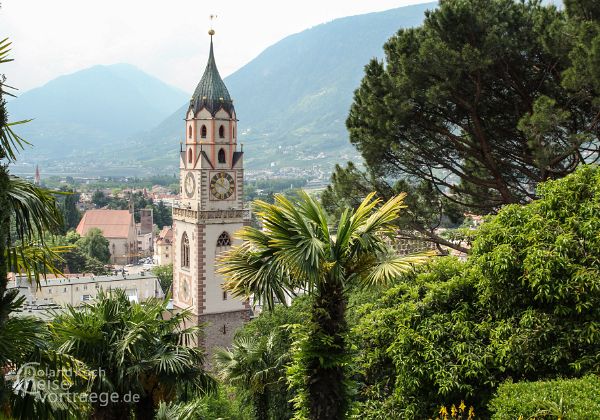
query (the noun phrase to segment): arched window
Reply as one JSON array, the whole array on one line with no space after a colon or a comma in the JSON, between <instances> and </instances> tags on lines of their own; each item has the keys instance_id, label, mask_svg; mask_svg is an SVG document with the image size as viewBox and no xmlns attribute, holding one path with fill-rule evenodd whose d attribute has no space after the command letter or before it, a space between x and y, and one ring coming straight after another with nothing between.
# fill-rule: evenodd
<instances>
[{"instance_id":1,"label":"arched window","mask_svg":"<svg viewBox=\"0 0 600 420\"><path fill-rule=\"evenodd\" d=\"M207 136L207 129L205 125L202 125L201 130L201 136L202 138L206 138Z\"/></svg>"},{"instance_id":2,"label":"arched window","mask_svg":"<svg viewBox=\"0 0 600 420\"><path fill-rule=\"evenodd\" d=\"M188 136L190 140L192 137L192 127L190 124L188 131Z\"/></svg>"},{"instance_id":3,"label":"arched window","mask_svg":"<svg viewBox=\"0 0 600 420\"><path fill-rule=\"evenodd\" d=\"M190 264L190 249L189 240L187 234L188 233L184 233L182 237L182 239L181 244L182 242L181 251L181 267L188 268L189 268Z\"/></svg>"},{"instance_id":4,"label":"arched window","mask_svg":"<svg viewBox=\"0 0 600 420\"><path fill-rule=\"evenodd\" d=\"M220 149L218 153L218 162L221 163L226 163L226 157L224 149Z\"/></svg>"},{"instance_id":5,"label":"arched window","mask_svg":"<svg viewBox=\"0 0 600 420\"><path fill-rule=\"evenodd\" d=\"M193 157L192 150L191 147L188 151L188 163L192 163L193 161Z\"/></svg>"},{"instance_id":6,"label":"arched window","mask_svg":"<svg viewBox=\"0 0 600 420\"><path fill-rule=\"evenodd\" d=\"M222 124L219 128L219 136L220 138L224 138L225 136L225 129L223 125Z\"/></svg>"},{"instance_id":7,"label":"arched window","mask_svg":"<svg viewBox=\"0 0 600 420\"><path fill-rule=\"evenodd\" d=\"M224 233L221 233L217 240L217 254L221 253L228 249L231 245L231 239L230 235L226 232L222 232Z\"/></svg>"}]
</instances>

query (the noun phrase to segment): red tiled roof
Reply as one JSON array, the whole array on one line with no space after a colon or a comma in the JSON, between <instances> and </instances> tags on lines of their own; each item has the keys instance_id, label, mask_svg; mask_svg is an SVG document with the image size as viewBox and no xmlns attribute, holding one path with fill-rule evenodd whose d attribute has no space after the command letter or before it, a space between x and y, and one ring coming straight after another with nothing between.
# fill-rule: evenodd
<instances>
[{"instance_id":1,"label":"red tiled roof","mask_svg":"<svg viewBox=\"0 0 600 420\"><path fill-rule=\"evenodd\" d=\"M165 226L160 232L157 239L157 243L162 243L163 241L168 244L172 242L173 235L173 231L171 227L169 227Z\"/></svg>"},{"instance_id":2,"label":"red tiled roof","mask_svg":"<svg viewBox=\"0 0 600 420\"><path fill-rule=\"evenodd\" d=\"M133 215L127 210L87 210L76 229L77 233L83 236L92 228L99 228L106 238L129 238L129 230L134 228L133 221Z\"/></svg>"}]
</instances>

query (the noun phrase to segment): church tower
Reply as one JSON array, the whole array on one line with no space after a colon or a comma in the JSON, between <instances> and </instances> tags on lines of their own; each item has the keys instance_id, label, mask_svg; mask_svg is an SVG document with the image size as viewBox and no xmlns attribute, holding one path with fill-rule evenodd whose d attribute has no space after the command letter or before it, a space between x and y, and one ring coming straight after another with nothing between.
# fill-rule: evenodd
<instances>
[{"instance_id":1,"label":"church tower","mask_svg":"<svg viewBox=\"0 0 600 420\"><path fill-rule=\"evenodd\" d=\"M190 308L194 316L194 322L205 325L203 338L199 344L210 354L214 346L230 346L235 332L250 316L249 304L233 298L221 288L223 280L216 272L216 257L232 245L234 233L249 222L249 211L244 208L243 195L243 152L237 148L237 119L232 99L217 69L214 56L212 38L215 32L210 29L210 51L205 71L192 96L185 118L185 140L180 147L180 200L173 205L174 253L173 299L175 308Z\"/></svg>"}]
</instances>

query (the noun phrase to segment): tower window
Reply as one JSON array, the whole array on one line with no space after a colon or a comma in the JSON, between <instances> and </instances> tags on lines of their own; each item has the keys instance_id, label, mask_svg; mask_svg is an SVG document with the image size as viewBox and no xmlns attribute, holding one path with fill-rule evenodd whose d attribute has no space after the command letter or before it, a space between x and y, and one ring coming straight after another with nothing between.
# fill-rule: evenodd
<instances>
[{"instance_id":1,"label":"tower window","mask_svg":"<svg viewBox=\"0 0 600 420\"><path fill-rule=\"evenodd\" d=\"M226 157L224 149L220 149L218 153L218 162L221 163L226 163Z\"/></svg>"},{"instance_id":2,"label":"tower window","mask_svg":"<svg viewBox=\"0 0 600 420\"><path fill-rule=\"evenodd\" d=\"M225 129L223 125L222 124L219 128L219 136L220 138L224 138L225 136Z\"/></svg>"},{"instance_id":3,"label":"tower window","mask_svg":"<svg viewBox=\"0 0 600 420\"><path fill-rule=\"evenodd\" d=\"M223 291L222 298L224 301L227 300L227 291Z\"/></svg>"},{"instance_id":4,"label":"tower window","mask_svg":"<svg viewBox=\"0 0 600 420\"><path fill-rule=\"evenodd\" d=\"M235 127L236 126L232 127L232 138L236 139L235 138Z\"/></svg>"},{"instance_id":5,"label":"tower window","mask_svg":"<svg viewBox=\"0 0 600 420\"><path fill-rule=\"evenodd\" d=\"M227 334L227 327L225 323L222 328L222 332L224 336L225 335Z\"/></svg>"},{"instance_id":6,"label":"tower window","mask_svg":"<svg viewBox=\"0 0 600 420\"><path fill-rule=\"evenodd\" d=\"M231 239L228 233L224 232L218 237L217 242L217 247L219 248L223 248L231 246Z\"/></svg>"},{"instance_id":7,"label":"tower window","mask_svg":"<svg viewBox=\"0 0 600 420\"><path fill-rule=\"evenodd\" d=\"M188 131L188 136L190 140L192 137L192 127L190 124Z\"/></svg>"},{"instance_id":8,"label":"tower window","mask_svg":"<svg viewBox=\"0 0 600 420\"><path fill-rule=\"evenodd\" d=\"M207 129L205 125L202 125L201 130L201 136L202 138L206 138L207 136Z\"/></svg>"},{"instance_id":9,"label":"tower window","mask_svg":"<svg viewBox=\"0 0 600 420\"><path fill-rule=\"evenodd\" d=\"M192 149L189 149L188 152L188 163L192 164L191 163L193 162L193 158Z\"/></svg>"},{"instance_id":10,"label":"tower window","mask_svg":"<svg viewBox=\"0 0 600 420\"><path fill-rule=\"evenodd\" d=\"M181 266L185 268L189 268L190 264L190 249L189 240L187 234L188 233L184 233L182 238L181 257Z\"/></svg>"}]
</instances>

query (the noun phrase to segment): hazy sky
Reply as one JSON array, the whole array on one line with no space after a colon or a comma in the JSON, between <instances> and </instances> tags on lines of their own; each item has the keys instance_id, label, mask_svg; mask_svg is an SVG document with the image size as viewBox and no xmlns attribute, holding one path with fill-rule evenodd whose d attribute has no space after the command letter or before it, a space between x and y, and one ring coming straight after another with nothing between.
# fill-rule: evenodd
<instances>
[{"instance_id":1,"label":"hazy sky","mask_svg":"<svg viewBox=\"0 0 600 420\"><path fill-rule=\"evenodd\" d=\"M272 0L224 0L220 1L190 0L2 0L0 11L0 38L10 37L13 42L12 56L16 62L1 66L8 79L7 83L24 91L41 85L55 77L98 64L129 63L187 92L191 92L201 76L205 64L209 43L209 14L215 14L219 17L214 22L216 59L222 76L227 76L251 60L263 50L286 36L339 17L384 10L411 4L424 3L431 0L304 0L300 1Z\"/></svg>"}]
</instances>

